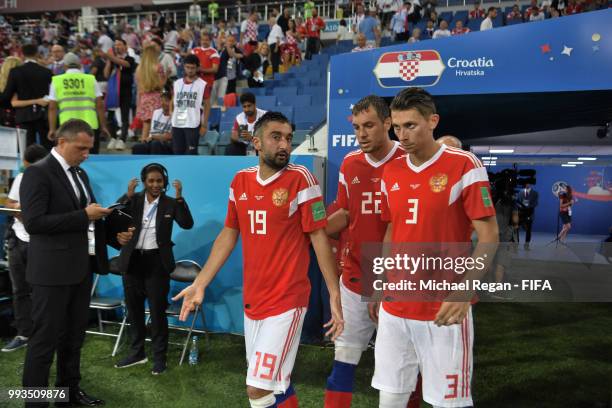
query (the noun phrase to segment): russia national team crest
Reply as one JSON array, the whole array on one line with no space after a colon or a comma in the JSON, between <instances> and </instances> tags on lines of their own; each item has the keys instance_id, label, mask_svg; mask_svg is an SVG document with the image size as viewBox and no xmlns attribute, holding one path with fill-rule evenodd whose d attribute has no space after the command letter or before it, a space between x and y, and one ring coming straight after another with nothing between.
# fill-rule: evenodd
<instances>
[{"instance_id":1,"label":"russia national team crest","mask_svg":"<svg viewBox=\"0 0 612 408\"><path fill-rule=\"evenodd\" d=\"M287 190L283 188L279 188L279 189L274 190L272 194L272 200L274 204L278 207L280 207L286 204L288 199L288 192Z\"/></svg>"},{"instance_id":2,"label":"russia national team crest","mask_svg":"<svg viewBox=\"0 0 612 408\"><path fill-rule=\"evenodd\" d=\"M434 50L419 50L417 51L411 51L389 52L381 55L374 70L374 73L381 87L393 88L396 87L426 87L435 85L440 79L445 67L440 54Z\"/></svg>"},{"instance_id":3,"label":"russia national team crest","mask_svg":"<svg viewBox=\"0 0 612 408\"><path fill-rule=\"evenodd\" d=\"M445 190L448 183L448 178L447 174L439 173L431 177L429 182L431 190L435 193L437 193L441 192Z\"/></svg>"}]
</instances>

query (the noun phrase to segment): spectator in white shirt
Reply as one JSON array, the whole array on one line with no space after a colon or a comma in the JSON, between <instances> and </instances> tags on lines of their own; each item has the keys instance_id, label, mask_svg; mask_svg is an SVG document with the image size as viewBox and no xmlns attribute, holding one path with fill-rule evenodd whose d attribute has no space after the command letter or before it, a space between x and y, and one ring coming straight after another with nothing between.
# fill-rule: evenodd
<instances>
[{"instance_id":1,"label":"spectator in white shirt","mask_svg":"<svg viewBox=\"0 0 612 408\"><path fill-rule=\"evenodd\" d=\"M448 23L444 20L442 20L439 27L434 33L432 38L435 39L449 37L451 36L451 32L448 28Z\"/></svg>"},{"instance_id":2,"label":"spectator in white shirt","mask_svg":"<svg viewBox=\"0 0 612 408\"><path fill-rule=\"evenodd\" d=\"M101 35L98 39L97 43L100 47L104 53L108 53L108 52L114 45L114 41L108 36L106 27L103 27L101 31Z\"/></svg>"},{"instance_id":3,"label":"spectator in white shirt","mask_svg":"<svg viewBox=\"0 0 612 408\"><path fill-rule=\"evenodd\" d=\"M281 27L276 21L276 17L270 16L268 22L271 29L268 36L267 41L270 51L270 56L272 65L273 73L277 73L279 68L280 63L281 49L281 45L284 41L284 36L283 31Z\"/></svg>"},{"instance_id":4,"label":"spectator in white shirt","mask_svg":"<svg viewBox=\"0 0 612 408\"><path fill-rule=\"evenodd\" d=\"M487 14L487 17L481 22L480 31L484 31L489 30L493 28L493 21L497 16L497 9L494 7L489 7Z\"/></svg>"},{"instance_id":5,"label":"spectator in white shirt","mask_svg":"<svg viewBox=\"0 0 612 408\"><path fill-rule=\"evenodd\" d=\"M363 33L358 33L357 36L357 46L353 48L351 52L358 52L373 49L373 46L370 44L368 44L365 36Z\"/></svg>"},{"instance_id":6,"label":"spectator in white shirt","mask_svg":"<svg viewBox=\"0 0 612 408\"><path fill-rule=\"evenodd\" d=\"M411 36L408 40L408 43L415 43L420 41L421 31L418 27L417 27L413 29Z\"/></svg>"},{"instance_id":7,"label":"spectator in white shirt","mask_svg":"<svg viewBox=\"0 0 612 408\"><path fill-rule=\"evenodd\" d=\"M529 21L531 22L536 21L542 21L546 18L545 17L544 13L540 12L540 10L538 7L534 7L531 12L529 17Z\"/></svg>"}]
</instances>

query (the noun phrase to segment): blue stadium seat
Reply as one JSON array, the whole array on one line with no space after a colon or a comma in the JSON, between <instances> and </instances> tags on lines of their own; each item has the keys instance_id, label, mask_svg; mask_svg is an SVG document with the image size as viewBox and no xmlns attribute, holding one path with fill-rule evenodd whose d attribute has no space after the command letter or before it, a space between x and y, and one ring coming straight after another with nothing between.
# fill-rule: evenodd
<instances>
[{"instance_id":1,"label":"blue stadium seat","mask_svg":"<svg viewBox=\"0 0 612 408\"><path fill-rule=\"evenodd\" d=\"M449 24L452 19L453 19L453 15L452 12L449 11L445 12L440 13L439 18L439 20L444 20L448 22Z\"/></svg>"},{"instance_id":2,"label":"blue stadium seat","mask_svg":"<svg viewBox=\"0 0 612 408\"><path fill-rule=\"evenodd\" d=\"M295 122L294 121L294 108L291 106L277 106L275 109L276 111L281 113L286 116L291 123Z\"/></svg>"},{"instance_id":3,"label":"blue stadium seat","mask_svg":"<svg viewBox=\"0 0 612 408\"><path fill-rule=\"evenodd\" d=\"M477 19L472 19L468 21L467 27L472 31L480 31L480 26L483 20L484 19L479 18Z\"/></svg>"},{"instance_id":4,"label":"blue stadium seat","mask_svg":"<svg viewBox=\"0 0 612 408\"><path fill-rule=\"evenodd\" d=\"M292 146L296 146L300 144L305 141L309 133L309 130L305 129L300 129L296 128L296 129L293 133Z\"/></svg>"},{"instance_id":5,"label":"blue stadium seat","mask_svg":"<svg viewBox=\"0 0 612 408\"><path fill-rule=\"evenodd\" d=\"M283 86L284 82L283 80L277 79L269 79L264 81L264 88L268 89L276 87Z\"/></svg>"},{"instance_id":6,"label":"blue stadium seat","mask_svg":"<svg viewBox=\"0 0 612 408\"><path fill-rule=\"evenodd\" d=\"M262 88L243 88L240 93L240 94L249 92L252 93L257 96L259 95L264 96L262 95L266 95L266 88L264 87L260 87Z\"/></svg>"},{"instance_id":7,"label":"blue stadium seat","mask_svg":"<svg viewBox=\"0 0 612 408\"><path fill-rule=\"evenodd\" d=\"M287 87L280 87L272 89L272 95L276 95L277 97L281 95L293 95L293 96L297 95L298 86L289 86Z\"/></svg>"},{"instance_id":8,"label":"blue stadium seat","mask_svg":"<svg viewBox=\"0 0 612 408\"><path fill-rule=\"evenodd\" d=\"M258 41L265 41L267 38L270 31L270 29L269 25L265 24L260 24L258 27Z\"/></svg>"},{"instance_id":9,"label":"blue stadium seat","mask_svg":"<svg viewBox=\"0 0 612 408\"><path fill-rule=\"evenodd\" d=\"M224 155L227 147L231 142L231 130L227 131L225 131L221 132L220 136L216 144L215 143L214 154L217 155Z\"/></svg>"},{"instance_id":10,"label":"blue stadium seat","mask_svg":"<svg viewBox=\"0 0 612 408\"><path fill-rule=\"evenodd\" d=\"M461 20L465 23L468 18L468 14L469 14L467 10L460 10L462 11L457 11L454 15L453 21Z\"/></svg>"},{"instance_id":11,"label":"blue stadium seat","mask_svg":"<svg viewBox=\"0 0 612 408\"><path fill-rule=\"evenodd\" d=\"M273 95L268 95L266 96L258 96L256 99L256 106L261 109L268 110L274 110L277 104L277 97Z\"/></svg>"},{"instance_id":12,"label":"blue stadium seat","mask_svg":"<svg viewBox=\"0 0 612 408\"><path fill-rule=\"evenodd\" d=\"M220 137L219 133L213 130L209 130L205 136L200 138L198 146L198 155L212 155L214 151L214 148Z\"/></svg>"},{"instance_id":13,"label":"blue stadium seat","mask_svg":"<svg viewBox=\"0 0 612 408\"><path fill-rule=\"evenodd\" d=\"M300 109L310 107L311 103L311 95L289 95L282 94L278 96L278 106L292 106L296 109Z\"/></svg>"},{"instance_id":14,"label":"blue stadium seat","mask_svg":"<svg viewBox=\"0 0 612 408\"><path fill-rule=\"evenodd\" d=\"M219 108L211 108L210 111L209 120L209 124L208 122L209 129L217 128L219 126L221 117L221 109Z\"/></svg>"},{"instance_id":15,"label":"blue stadium seat","mask_svg":"<svg viewBox=\"0 0 612 408\"><path fill-rule=\"evenodd\" d=\"M296 124L309 123L316 125L322 122L325 118L325 105L317 105L312 107L309 109L298 109L295 116L295 120Z\"/></svg>"},{"instance_id":16,"label":"blue stadium seat","mask_svg":"<svg viewBox=\"0 0 612 408\"><path fill-rule=\"evenodd\" d=\"M513 19L509 20L506 20L506 25L514 25L523 23L522 19Z\"/></svg>"}]
</instances>

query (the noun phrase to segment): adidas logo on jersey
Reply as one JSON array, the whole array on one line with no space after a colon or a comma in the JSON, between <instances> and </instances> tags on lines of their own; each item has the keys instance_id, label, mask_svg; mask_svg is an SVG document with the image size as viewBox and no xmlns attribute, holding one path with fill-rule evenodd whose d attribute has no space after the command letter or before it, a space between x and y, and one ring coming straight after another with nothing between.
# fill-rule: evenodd
<instances>
[{"instance_id":1,"label":"adidas logo on jersey","mask_svg":"<svg viewBox=\"0 0 612 408\"><path fill-rule=\"evenodd\" d=\"M397 182L392 186L393 187L389 190L392 191L396 191L400 190L400 188Z\"/></svg>"},{"instance_id":2,"label":"adidas logo on jersey","mask_svg":"<svg viewBox=\"0 0 612 408\"><path fill-rule=\"evenodd\" d=\"M359 184L360 182L358 178L359 177L355 177L352 181L351 185L352 184Z\"/></svg>"},{"instance_id":3,"label":"adidas logo on jersey","mask_svg":"<svg viewBox=\"0 0 612 408\"><path fill-rule=\"evenodd\" d=\"M254 197L258 200L258 201L263 199L265 197L263 196L258 195Z\"/></svg>"},{"instance_id":4,"label":"adidas logo on jersey","mask_svg":"<svg viewBox=\"0 0 612 408\"><path fill-rule=\"evenodd\" d=\"M246 193L242 193L242 194L239 199L241 201L248 200Z\"/></svg>"},{"instance_id":5,"label":"adidas logo on jersey","mask_svg":"<svg viewBox=\"0 0 612 408\"><path fill-rule=\"evenodd\" d=\"M410 186L413 190L419 188L420 186L420 184L410 184Z\"/></svg>"}]
</instances>

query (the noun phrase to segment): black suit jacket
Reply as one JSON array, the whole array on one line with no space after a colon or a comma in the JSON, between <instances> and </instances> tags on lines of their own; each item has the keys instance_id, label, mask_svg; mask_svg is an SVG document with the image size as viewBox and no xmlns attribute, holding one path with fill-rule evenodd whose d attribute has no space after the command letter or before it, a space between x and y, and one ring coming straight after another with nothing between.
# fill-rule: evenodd
<instances>
[{"instance_id":1,"label":"black suit jacket","mask_svg":"<svg viewBox=\"0 0 612 408\"><path fill-rule=\"evenodd\" d=\"M156 237L162 263L164 270L170 273L174 270L175 262L173 251L174 244L171 239L173 226L175 220L182 229L192 229L194 222L187 204L183 198L179 200L163 194L160 196L156 216ZM145 193L137 193L129 200L125 194L117 201L128 206L124 211L132 216L135 229L132 240L122 247L119 258L119 268L122 273L128 273L132 253L135 249L142 229L142 223L144 207Z\"/></svg>"},{"instance_id":2,"label":"black suit jacket","mask_svg":"<svg viewBox=\"0 0 612 408\"><path fill-rule=\"evenodd\" d=\"M13 95L17 94L19 100L37 99L41 98L48 94L50 85L52 78L52 71L34 62L28 62L20 66L14 68L10 71L7 85L3 94L3 100L8 100L9 105ZM16 109L16 122L19 124L26 123L42 119L47 120L47 109L37 105L35 110L30 106Z\"/></svg>"},{"instance_id":3,"label":"black suit jacket","mask_svg":"<svg viewBox=\"0 0 612 408\"><path fill-rule=\"evenodd\" d=\"M53 155L49 154L46 158L27 168L24 174L20 188L20 196L23 223L30 236L26 274L27 281L32 284L53 286L78 284L91 272L102 274L108 274L108 264L104 221L95 221L96 261L92 272L88 250L88 238L87 233L90 222L84 209L80 208L77 197L67 175ZM79 175L86 187L92 202L96 202L86 172L79 168Z\"/></svg>"}]
</instances>

